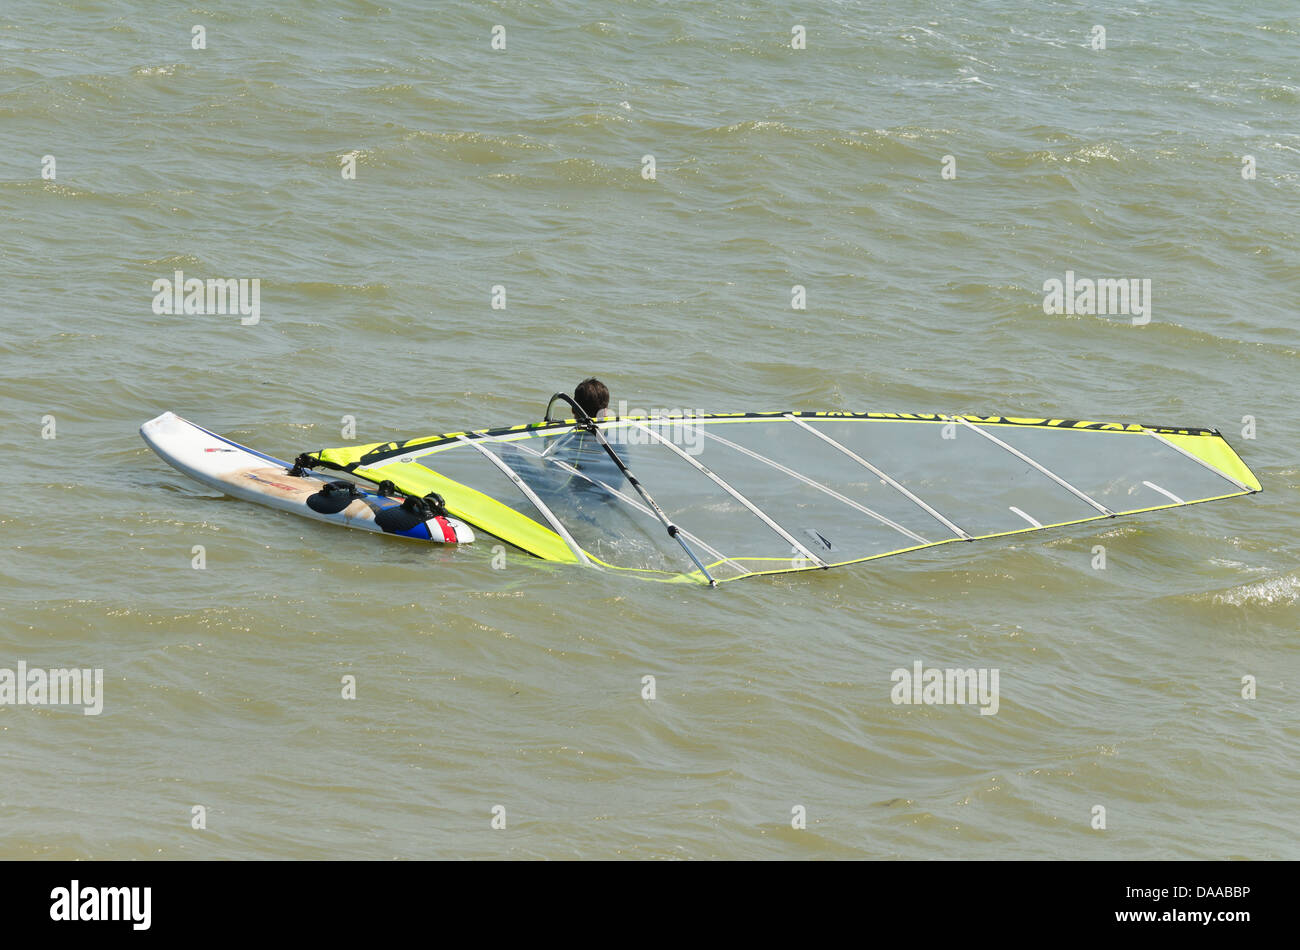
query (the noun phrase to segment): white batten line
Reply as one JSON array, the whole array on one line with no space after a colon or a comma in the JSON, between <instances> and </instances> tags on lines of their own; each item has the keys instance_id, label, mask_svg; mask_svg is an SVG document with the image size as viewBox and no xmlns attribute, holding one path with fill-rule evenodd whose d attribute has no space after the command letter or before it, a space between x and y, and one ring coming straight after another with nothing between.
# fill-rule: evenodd
<instances>
[{"instance_id":1,"label":"white batten line","mask_svg":"<svg viewBox=\"0 0 1300 950\"><path fill-rule=\"evenodd\" d=\"M821 567L828 567L828 563L816 555L730 484L657 432L638 422L629 423L644 432L676 454L711 480L748 509L791 545L793 549Z\"/></svg>"},{"instance_id":2,"label":"white batten line","mask_svg":"<svg viewBox=\"0 0 1300 950\"><path fill-rule=\"evenodd\" d=\"M1044 527L1042 523L1019 508L1015 506L1009 506L1009 510L1013 512L1025 520L1035 528L1040 528Z\"/></svg>"},{"instance_id":3,"label":"white batten line","mask_svg":"<svg viewBox=\"0 0 1300 950\"><path fill-rule=\"evenodd\" d=\"M943 416L943 418L958 422L973 430L1016 456L1069 491L1101 513L1113 517L1115 512L1091 497L1029 456L978 426L959 416Z\"/></svg>"},{"instance_id":4,"label":"white batten line","mask_svg":"<svg viewBox=\"0 0 1300 950\"><path fill-rule=\"evenodd\" d=\"M795 423L827 443L870 471L882 480L898 491L944 525L956 535L965 540L973 540L972 536L932 507L900 483L868 461L837 441L792 414L787 413L782 417Z\"/></svg>"},{"instance_id":5,"label":"white batten line","mask_svg":"<svg viewBox=\"0 0 1300 950\"><path fill-rule=\"evenodd\" d=\"M1160 434L1150 429L1142 430L1166 445L1230 482L1245 492L1254 492L1255 490L1196 455L1171 441Z\"/></svg>"},{"instance_id":6,"label":"white batten line","mask_svg":"<svg viewBox=\"0 0 1300 950\"><path fill-rule=\"evenodd\" d=\"M1144 480L1143 484L1149 488L1158 492L1178 504L1186 504L1184 499L1162 487L1148 480Z\"/></svg>"},{"instance_id":7,"label":"white batten line","mask_svg":"<svg viewBox=\"0 0 1300 950\"><path fill-rule=\"evenodd\" d=\"M717 435L701 430L705 436L774 468L818 490L918 542L928 544L928 540L867 507L856 502L837 491L778 462Z\"/></svg>"},{"instance_id":8,"label":"white batten line","mask_svg":"<svg viewBox=\"0 0 1300 950\"><path fill-rule=\"evenodd\" d=\"M654 518L653 512L635 498L606 483L583 472L567 462L545 454L520 442L512 444L517 448L537 458L555 465L563 470L605 490L647 517ZM753 573L696 536L679 526L678 533L724 564L731 566L743 574Z\"/></svg>"},{"instance_id":9,"label":"white batten line","mask_svg":"<svg viewBox=\"0 0 1300 950\"><path fill-rule=\"evenodd\" d=\"M576 543L568 531L550 509L510 466L479 443L481 439L471 439L463 435L456 435L457 439L470 445L480 452L502 471L512 481L547 520L553 528L575 555L581 564L591 567L596 567L585 553Z\"/></svg>"}]
</instances>

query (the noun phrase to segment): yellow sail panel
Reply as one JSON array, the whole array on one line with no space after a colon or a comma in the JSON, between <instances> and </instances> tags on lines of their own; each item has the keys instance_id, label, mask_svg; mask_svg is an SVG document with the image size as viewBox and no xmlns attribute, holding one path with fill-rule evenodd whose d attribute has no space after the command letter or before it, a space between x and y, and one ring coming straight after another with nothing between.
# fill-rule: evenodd
<instances>
[{"instance_id":1,"label":"yellow sail panel","mask_svg":"<svg viewBox=\"0 0 1300 950\"><path fill-rule=\"evenodd\" d=\"M414 464L391 463L372 467L356 467L353 474L375 482L390 480L401 493L421 497L431 492L437 492L444 500L448 513L536 556L553 561L577 563L578 558L557 533L491 497L423 466Z\"/></svg>"},{"instance_id":2,"label":"yellow sail panel","mask_svg":"<svg viewBox=\"0 0 1300 950\"><path fill-rule=\"evenodd\" d=\"M373 443L371 444L324 449L309 454L314 458L325 463L330 467L345 470L354 465L367 453L389 446L395 443Z\"/></svg>"},{"instance_id":3,"label":"yellow sail panel","mask_svg":"<svg viewBox=\"0 0 1300 950\"><path fill-rule=\"evenodd\" d=\"M1163 438L1179 448L1197 457L1225 475L1239 482L1252 492L1262 491L1261 485L1255 476L1226 441L1219 435L1201 435L1161 434Z\"/></svg>"}]
</instances>

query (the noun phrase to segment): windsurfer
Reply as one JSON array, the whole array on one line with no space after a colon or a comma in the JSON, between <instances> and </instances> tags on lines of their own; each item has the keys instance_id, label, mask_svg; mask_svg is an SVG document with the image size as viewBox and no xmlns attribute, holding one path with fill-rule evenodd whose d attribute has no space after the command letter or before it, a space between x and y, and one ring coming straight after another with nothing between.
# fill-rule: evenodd
<instances>
[{"instance_id":1,"label":"windsurfer","mask_svg":"<svg viewBox=\"0 0 1300 950\"><path fill-rule=\"evenodd\" d=\"M610 393L606 385L595 377L590 377L579 384L574 391L574 399L590 418L595 419L611 417L613 413L609 408Z\"/></svg>"}]
</instances>

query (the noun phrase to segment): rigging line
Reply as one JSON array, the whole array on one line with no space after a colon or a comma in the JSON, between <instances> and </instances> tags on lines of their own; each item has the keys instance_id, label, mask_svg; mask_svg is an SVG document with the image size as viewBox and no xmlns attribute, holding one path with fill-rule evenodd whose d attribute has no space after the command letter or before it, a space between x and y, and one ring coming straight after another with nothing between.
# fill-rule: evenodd
<instances>
[{"instance_id":1,"label":"rigging line","mask_svg":"<svg viewBox=\"0 0 1300 950\"><path fill-rule=\"evenodd\" d=\"M948 528L958 537L964 540L974 540L972 536L939 512L896 480L858 454L796 416L788 413L782 416L797 424L869 470L883 481L890 485Z\"/></svg>"},{"instance_id":2,"label":"rigging line","mask_svg":"<svg viewBox=\"0 0 1300 950\"><path fill-rule=\"evenodd\" d=\"M1091 497L1061 477L1018 449L976 425L959 416L950 416L944 415L943 418L963 424L1011 453L1060 485L1088 504L1102 514L1113 517L1116 513Z\"/></svg>"},{"instance_id":3,"label":"rigging line","mask_svg":"<svg viewBox=\"0 0 1300 950\"><path fill-rule=\"evenodd\" d=\"M647 507L635 499L610 485L585 473L563 460L548 455L522 443L512 443L517 448L535 457L551 463L559 467L564 471L582 478L591 484L596 485L644 515L654 517L654 513ZM749 569L744 567L696 536L679 527L677 532L697 545L720 562L729 565L743 574L751 573Z\"/></svg>"},{"instance_id":4,"label":"rigging line","mask_svg":"<svg viewBox=\"0 0 1300 950\"><path fill-rule=\"evenodd\" d=\"M672 522L610 445L601 431L597 422L571 397L563 393L556 393L552 398L551 402L558 398L568 403L574 410L580 426L594 435L611 459L664 526L669 536L676 540L712 588L717 587L717 582L687 543L676 524Z\"/></svg>"},{"instance_id":5,"label":"rigging line","mask_svg":"<svg viewBox=\"0 0 1300 950\"><path fill-rule=\"evenodd\" d=\"M727 482L670 441L664 438L658 433L639 422L629 422L629 424L641 430L672 451L710 479L748 509L790 544L792 548L821 567L830 566L806 547L757 506Z\"/></svg>"},{"instance_id":6,"label":"rigging line","mask_svg":"<svg viewBox=\"0 0 1300 950\"><path fill-rule=\"evenodd\" d=\"M575 555L580 563L586 566L595 567L588 556L577 544L562 523L537 495L508 464L480 444L478 439L471 439L460 433L456 438L472 446L486 457L506 475L548 521L553 529L562 539Z\"/></svg>"},{"instance_id":7,"label":"rigging line","mask_svg":"<svg viewBox=\"0 0 1300 950\"><path fill-rule=\"evenodd\" d=\"M1232 483L1245 492L1253 492L1254 490L1232 476L1227 474L1205 460L1154 431L1150 429L1144 429L1143 431L1196 462Z\"/></svg>"},{"instance_id":8,"label":"rigging line","mask_svg":"<svg viewBox=\"0 0 1300 950\"><path fill-rule=\"evenodd\" d=\"M774 468L818 490L918 542L929 545L928 540L867 507L847 497L834 489L785 466L778 462L731 441L702 429L705 436Z\"/></svg>"}]
</instances>

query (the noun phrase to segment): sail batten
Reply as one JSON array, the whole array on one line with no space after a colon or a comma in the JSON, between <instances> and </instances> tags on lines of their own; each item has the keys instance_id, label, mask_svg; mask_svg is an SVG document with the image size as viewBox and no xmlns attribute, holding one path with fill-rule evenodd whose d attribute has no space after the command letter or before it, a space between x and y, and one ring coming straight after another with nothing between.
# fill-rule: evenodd
<instances>
[{"instance_id":1,"label":"sail batten","mask_svg":"<svg viewBox=\"0 0 1300 950\"><path fill-rule=\"evenodd\" d=\"M822 567L829 566L764 511L728 482L703 465L679 447L644 425L637 423L632 423L641 431L647 433L715 483L744 506L769 527L789 543L793 550Z\"/></svg>"},{"instance_id":2,"label":"sail batten","mask_svg":"<svg viewBox=\"0 0 1300 950\"><path fill-rule=\"evenodd\" d=\"M564 461L536 451L521 443L519 449L537 458L542 459L577 477L603 490L648 517L653 517L653 512L637 499L602 481L591 477ZM746 569L732 562L721 552L705 541L679 526L678 532L707 553L717 559L716 563L729 564L743 574Z\"/></svg>"},{"instance_id":3,"label":"sail batten","mask_svg":"<svg viewBox=\"0 0 1300 950\"><path fill-rule=\"evenodd\" d=\"M864 458L792 414L786 416L803 428L829 444L867 469L900 492L924 510L963 540L971 540L972 536L955 523L939 512L899 482Z\"/></svg>"},{"instance_id":4,"label":"sail batten","mask_svg":"<svg viewBox=\"0 0 1300 950\"><path fill-rule=\"evenodd\" d=\"M706 432L705 436L759 461L822 492L901 533L919 543L928 543L926 538L902 526L871 509L854 501L835 490L778 462L715 434Z\"/></svg>"},{"instance_id":5,"label":"sail batten","mask_svg":"<svg viewBox=\"0 0 1300 950\"><path fill-rule=\"evenodd\" d=\"M1010 452L1017 457L1060 485L1104 515L1112 516L1114 512L1029 456L978 426L961 417L954 417L956 421Z\"/></svg>"},{"instance_id":6,"label":"sail batten","mask_svg":"<svg viewBox=\"0 0 1300 950\"><path fill-rule=\"evenodd\" d=\"M478 451L505 474L521 491L543 516L551 527L572 551L579 563L590 566L591 562L587 554L578 545L564 525L524 480L506 463L480 444L483 439L472 439L460 434L458 438Z\"/></svg>"}]
</instances>

